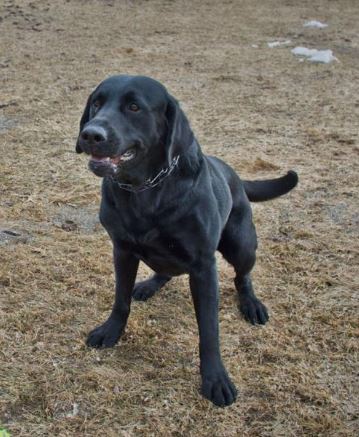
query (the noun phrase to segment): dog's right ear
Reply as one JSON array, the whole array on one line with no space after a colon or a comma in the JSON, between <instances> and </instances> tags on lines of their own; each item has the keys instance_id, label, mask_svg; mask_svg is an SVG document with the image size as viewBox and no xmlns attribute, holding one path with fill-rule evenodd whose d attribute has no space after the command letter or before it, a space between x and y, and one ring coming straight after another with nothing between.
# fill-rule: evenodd
<instances>
[{"instance_id":1,"label":"dog's right ear","mask_svg":"<svg viewBox=\"0 0 359 437\"><path fill-rule=\"evenodd\" d=\"M80 125L78 138L76 144L76 152L78 153L82 153L83 151L80 146L79 143L79 137L84 126L89 120L90 110L90 106L92 95L93 93L92 92L88 98L85 108L80 121Z\"/></svg>"}]
</instances>

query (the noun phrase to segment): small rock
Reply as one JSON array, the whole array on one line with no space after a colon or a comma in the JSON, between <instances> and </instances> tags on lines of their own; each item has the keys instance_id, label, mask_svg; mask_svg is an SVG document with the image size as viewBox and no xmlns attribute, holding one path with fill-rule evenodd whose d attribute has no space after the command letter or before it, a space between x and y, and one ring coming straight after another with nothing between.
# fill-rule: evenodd
<instances>
[{"instance_id":1,"label":"small rock","mask_svg":"<svg viewBox=\"0 0 359 437\"><path fill-rule=\"evenodd\" d=\"M68 232L75 231L78 227L78 226L74 221L70 220L66 220L61 226L62 229Z\"/></svg>"}]
</instances>

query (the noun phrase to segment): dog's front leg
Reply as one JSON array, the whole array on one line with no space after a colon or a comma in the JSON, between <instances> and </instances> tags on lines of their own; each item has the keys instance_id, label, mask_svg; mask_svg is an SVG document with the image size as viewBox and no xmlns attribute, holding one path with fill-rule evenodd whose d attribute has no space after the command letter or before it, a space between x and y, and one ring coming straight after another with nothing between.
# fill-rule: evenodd
<instances>
[{"instance_id":1,"label":"dog's front leg","mask_svg":"<svg viewBox=\"0 0 359 437\"><path fill-rule=\"evenodd\" d=\"M219 342L218 305L218 284L216 264L214 257L212 259L203 261L190 273L190 286L195 309L199 332L200 368L202 379L202 386L201 390L204 397L208 399L218 406L225 406L229 405L235 401L237 395L237 391L230 379L222 362L220 351Z\"/></svg>"},{"instance_id":2,"label":"dog's front leg","mask_svg":"<svg viewBox=\"0 0 359 437\"><path fill-rule=\"evenodd\" d=\"M125 328L130 311L132 292L135 282L139 261L138 259L128 252L121 250L114 242L114 262L116 282L116 287L115 300L111 314L106 322L89 333L87 340L87 345L95 348L108 347L113 347L117 342Z\"/></svg>"}]
</instances>

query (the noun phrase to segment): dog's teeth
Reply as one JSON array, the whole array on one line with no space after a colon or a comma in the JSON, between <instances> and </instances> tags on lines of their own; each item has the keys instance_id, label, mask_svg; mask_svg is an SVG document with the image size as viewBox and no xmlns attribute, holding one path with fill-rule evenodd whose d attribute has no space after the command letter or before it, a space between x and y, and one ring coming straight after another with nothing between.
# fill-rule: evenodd
<instances>
[{"instance_id":1,"label":"dog's teeth","mask_svg":"<svg viewBox=\"0 0 359 437\"><path fill-rule=\"evenodd\" d=\"M134 155L134 152L130 150L126 151L121 157L121 159L125 161L128 160L132 159Z\"/></svg>"}]
</instances>

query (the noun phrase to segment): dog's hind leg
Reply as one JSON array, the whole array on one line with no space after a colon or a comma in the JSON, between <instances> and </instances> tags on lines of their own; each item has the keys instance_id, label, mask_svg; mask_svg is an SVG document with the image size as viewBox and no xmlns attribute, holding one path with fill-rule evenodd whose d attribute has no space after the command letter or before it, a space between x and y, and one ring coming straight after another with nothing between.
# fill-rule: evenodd
<instances>
[{"instance_id":1,"label":"dog's hind leg","mask_svg":"<svg viewBox=\"0 0 359 437\"><path fill-rule=\"evenodd\" d=\"M253 324L265 324L269 318L268 313L266 308L256 296L253 289L250 273L255 263L256 258L255 253L257 246L257 241L255 229L252 220L250 205L241 201L241 206L233 208L222 235L218 249L229 263L234 267L236 274L234 282L238 293L239 301L239 307L246 320Z\"/></svg>"},{"instance_id":2,"label":"dog's hind leg","mask_svg":"<svg viewBox=\"0 0 359 437\"><path fill-rule=\"evenodd\" d=\"M146 280L139 282L135 284L132 296L134 300L141 301L145 301L151 297L165 285L172 277L166 275L162 275L155 273L152 277Z\"/></svg>"}]
</instances>

